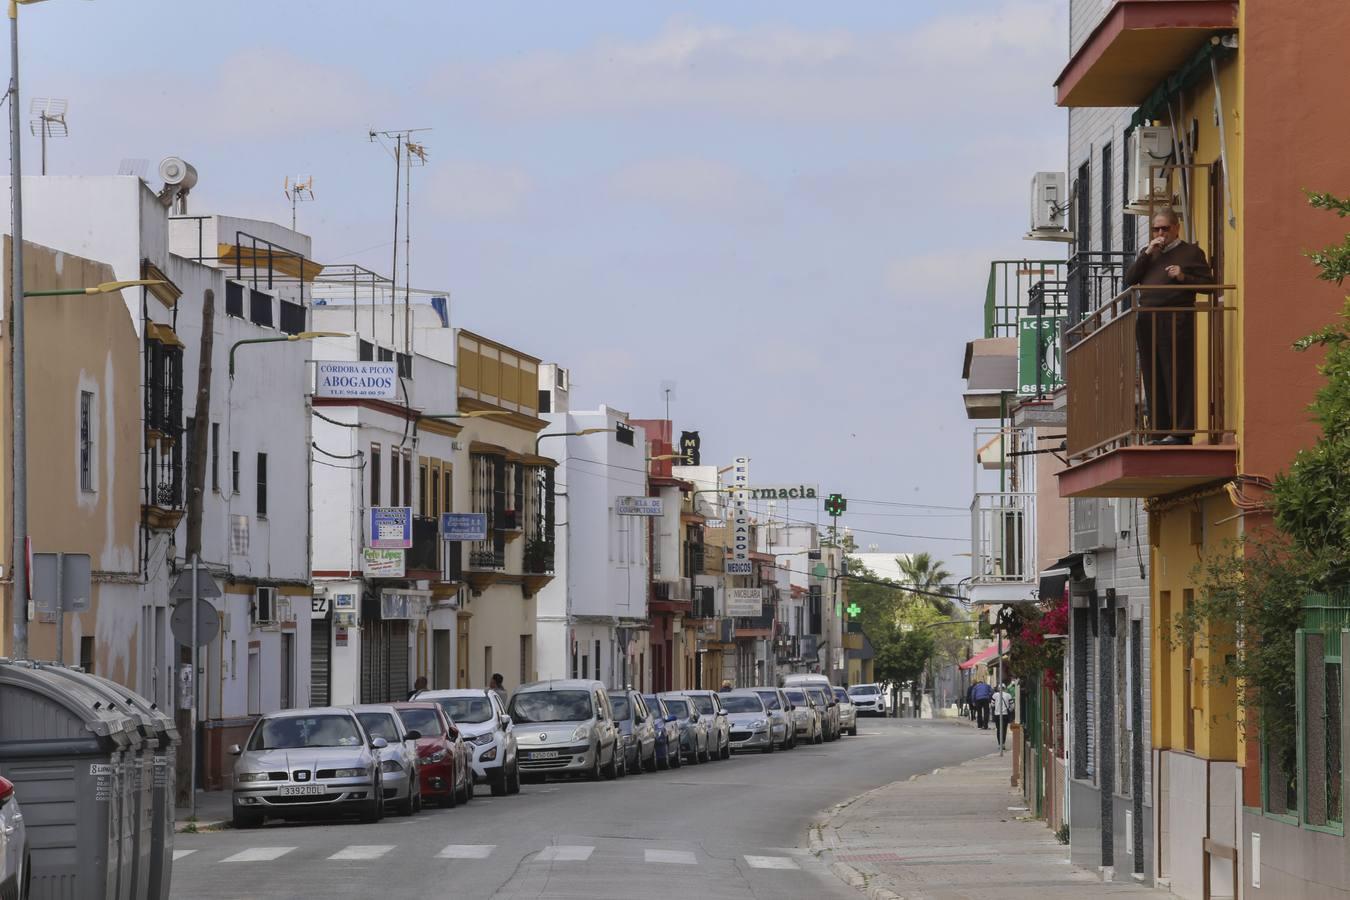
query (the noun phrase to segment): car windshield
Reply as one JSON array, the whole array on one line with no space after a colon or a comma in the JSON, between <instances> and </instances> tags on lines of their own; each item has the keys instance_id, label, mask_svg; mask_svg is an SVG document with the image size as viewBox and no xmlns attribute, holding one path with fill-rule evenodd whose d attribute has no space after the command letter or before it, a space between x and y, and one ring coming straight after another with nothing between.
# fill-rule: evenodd
<instances>
[{"instance_id":1,"label":"car windshield","mask_svg":"<svg viewBox=\"0 0 1350 900\"><path fill-rule=\"evenodd\" d=\"M535 724L589 720L594 716L590 694L583 690L559 690L555 691L540 691L514 695L511 702L510 715L517 724Z\"/></svg>"},{"instance_id":2,"label":"car windshield","mask_svg":"<svg viewBox=\"0 0 1350 900\"><path fill-rule=\"evenodd\" d=\"M689 706L685 700L667 699L663 701L671 714L684 718L690 716Z\"/></svg>"},{"instance_id":3,"label":"car windshield","mask_svg":"<svg viewBox=\"0 0 1350 900\"><path fill-rule=\"evenodd\" d=\"M834 690L835 699L840 702L849 702L849 695L844 689L836 687Z\"/></svg>"},{"instance_id":4,"label":"car windshield","mask_svg":"<svg viewBox=\"0 0 1350 900\"><path fill-rule=\"evenodd\" d=\"M712 700L708 696L702 695L690 696L690 702L700 715L711 715L715 712Z\"/></svg>"},{"instance_id":5,"label":"car windshield","mask_svg":"<svg viewBox=\"0 0 1350 900\"><path fill-rule=\"evenodd\" d=\"M808 692L816 702L819 705L827 705L827 699L821 689L816 689L808 689Z\"/></svg>"},{"instance_id":6,"label":"car windshield","mask_svg":"<svg viewBox=\"0 0 1350 900\"><path fill-rule=\"evenodd\" d=\"M870 696L875 695L879 692L874 685L860 685L849 688L847 693L852 696Z\"/></svg>"},{"instance_id":7,"label":"car windshield","mask_svg":"<svg viewBox=\"0 0 1350 900\"><path fill-rule=\"evenodd\" d=\"M439 704L454 723L479 723L488 721L492 713L490 701L485 696L463 696L435 698L435 702Z\"/></svg>"},{"instance_id":8,"label":"car windshield","mask_svg":"<svg viewBox=\"0 0 1350 900\"><path fill-rule=\"evenodd\" d=\"M610 700L615 720L624 720L630 718L630 703L627 695L611 695Z\"/></svg>"},{"instance_id":9,"label":"car windshield","mask_svg":"<svg viewBox=\"0 0 1350 900\"><path fill-rule=\"evenodd\" d=\"M440 718L433 709L421 708L399 709L399 715L406 729L415 730L425 737L444 736Z\"/></svg>"},{"instance_id":10,"label":"car windshield","mask_svg":"<svg viewBox=\"0 0 1350 900\"><path fill-rule=\"evenodd\" d=\"M750 694L741 695L729 694L722 697L723 705L729 713L764 713L764 704L758 695Z\"/></svg>"},{"instance_id":11,"label":"car windshield","mask_svg":"<svg viewBox=\"0 0 1350 900\"><path fill-rule=\"evenodd\" d=\"M770 691L757 692L764 703L765 707L769 710L778 710L782 708L776 692Z\"/></svg>"},{"instance_id":12,"label":"car windshield","mask_svg":"<svg viewBox=\"0 0 1350 900\"><path fill-rule=\"evenodd\" d=\"M383 738L391 743L399 741L397 730L392 715L380 712L358 712L357 716L363 726L372 738L377 737Z\"/></svg>"},{"instance_id":13,"label":"car windshield","mask_svg":"<svg viewBox=\"0 0 1350 900\"><path fill-rule=\"evenodd\" d=\"M646 704L653 715L662 718L666 717L668 714L662 706L660 699L652 695L643 695L643 699Z\"/></svg>"},{"instance_id":14,"label":"car windshield","mask_svg":"<svg viewBox=\"0 0 1350 900\"><path fill-rule=\"evenodd\" d=\"M253 733L248 746L248 750L279 750L321 747L349 747L362 745L363 741L355 722L349 715L318 715L314 716L288 716L263 720Z\"/></svg>"},{"instance_id":15,"label":"car windshield","mask_svg":"<svg viewBox=\"0 0 1350 900\"><path fill-rule=\"evenodd\" d=\"M803 692L799 690L787 690L785 693L789 700L793 703L799 705L806 705L807 699Z\"/></svg>"}]
</instances>

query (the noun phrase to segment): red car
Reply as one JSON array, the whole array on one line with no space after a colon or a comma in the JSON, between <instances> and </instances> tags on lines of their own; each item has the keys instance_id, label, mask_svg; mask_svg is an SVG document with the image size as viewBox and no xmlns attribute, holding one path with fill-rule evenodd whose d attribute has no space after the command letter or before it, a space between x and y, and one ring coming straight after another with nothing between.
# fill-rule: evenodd
<instances>
[{"instance_id":1,"label":"red car","mask_svg":"<svg viewBox=\"0 0 1350 900\"><path fill-rule=\"evenodd\" d=\"M453 724L439 705L434 702L413 702L393 703L406 729L418 732L420 736L415 743L419 759L422 796L428 799L437 798L445 806L453 807L460 802L466 802L473 797L473 775L468 759L468 751L460 737L458 728Z\"/></svg>"}]
</instances>

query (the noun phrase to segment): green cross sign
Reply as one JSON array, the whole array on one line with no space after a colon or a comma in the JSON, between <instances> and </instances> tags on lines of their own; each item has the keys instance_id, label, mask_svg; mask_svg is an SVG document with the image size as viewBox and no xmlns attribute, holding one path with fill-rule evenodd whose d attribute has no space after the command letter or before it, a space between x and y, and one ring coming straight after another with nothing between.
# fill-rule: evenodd
<instances>
[{"instance_id":1,"label":"green cross sign","mask_svg":"<svg viewBox=\"0 0 1350 900\"><path fill-rule=\"evenodd\" d=\"M847 608L850 618L856 618L861 611L861 609L855 602L851 602Z\"/></svg>"}]
</instances>

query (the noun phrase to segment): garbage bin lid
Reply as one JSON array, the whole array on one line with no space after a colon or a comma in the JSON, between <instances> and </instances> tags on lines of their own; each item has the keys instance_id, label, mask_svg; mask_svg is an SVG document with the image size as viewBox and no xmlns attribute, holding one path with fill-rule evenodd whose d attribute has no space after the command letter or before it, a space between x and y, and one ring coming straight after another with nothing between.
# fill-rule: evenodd
<instances>
[{"instance_id":1,"label":"garbage bin lid","mask_svg":"<svg viewBox=\"0 0 1350 900\"><path fill-rule=\"evenodd\" d=\"M173 744L178 742L178 731L171 714L166 713L150 700L127 687L104 677L70 667L69 671L101 685L107 690L119 697L142 717L142 728L148 737L152 732L161 739L167 737Z\"/></svg>"},{"instance_id":2,"label":"garbage bin lid","mask_svg":"<svg viewBox=\"0 0 1350 900\"><path fill-rule=\"evenodd\" d=\"M37 664L40 670L77 683L93 693L102 697L107 705L132 719L139 730L142 737L147 740L157 739L158 735L154 716L134 700L134 693L112 681L98 677L78 669L57 664L41 662Z\"/></svg>"},{"instance_id":3,"label":"garbage bin lid","mask_svg":"<svg viewBox=\"0 0 1350 900\"><path fill-rule=\"evenodd\" d=\"M85 731L113 746L108 749L124 749L132 745L139 747L141 740L136 723L118 706L111 705L106 698L94 693L86 686L44 670L31 663L19 661L0 664L0 686L38 695L82 724ZM22 740L28 736L17 732L19 716L0 716L0 741Z\"/></svg>"}]
</instances>

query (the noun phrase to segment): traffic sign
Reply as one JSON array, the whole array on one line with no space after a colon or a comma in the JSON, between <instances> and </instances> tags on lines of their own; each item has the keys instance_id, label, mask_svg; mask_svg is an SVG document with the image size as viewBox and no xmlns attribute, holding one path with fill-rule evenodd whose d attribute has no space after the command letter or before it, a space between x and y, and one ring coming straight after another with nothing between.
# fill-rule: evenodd
<instances>
[{"instance_id":1,"label":"traffic sign","mask_svg":"<svg viewBox=\"0 0 1350 900\"><path fill-rule=\"evenodd\" d=\"M214 639L220 628L220 620L219 613L209 601L199 598L197 602L197 632L195 646L204 646ZM175 604L171 612L170 621L171 631L180 644L194 646L192 639L192 603L189 597Z\"/></svg>"},{"instance_id":2,"label":"traffic sign","mask_svg":"<svg viewBox=\"0 0 1350 900\"><path fill-rule=\"evenodd\" d=\"M49 612L80 612L88 610L90 605L91 585L91 559L88 553L33 553L31 596L37 608Z\"/></svg>"},{"instance_id":3,"label":"traffic sign","mask_svg":"<svg viewBox=\"0 0 1350 900\"><path fill-rule=\"evenodd\" d=\"M221 598L222 594L220 589L208 570L199 566L197 570L197 589L196 594L199 599ZM192 595L192 570L190 566L180 571L171 589L170 595L174 600L189 599Z\"/></svg>"}]
</instances>

